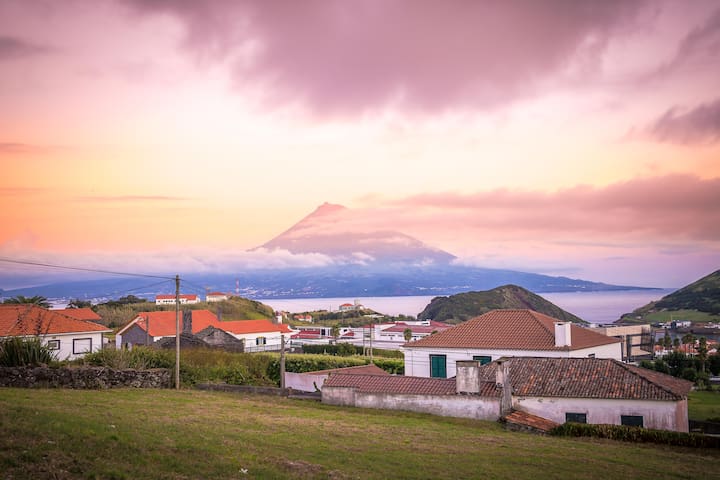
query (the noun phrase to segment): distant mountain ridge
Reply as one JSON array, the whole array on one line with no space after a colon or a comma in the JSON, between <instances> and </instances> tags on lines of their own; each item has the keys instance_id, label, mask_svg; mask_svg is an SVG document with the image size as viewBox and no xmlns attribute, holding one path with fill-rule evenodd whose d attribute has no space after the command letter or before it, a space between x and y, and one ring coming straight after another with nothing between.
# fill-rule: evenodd
<instances>
[{"instance_id":1,"label":"distant mountain ridge","mask_svg":"<svg viewBox=\"0 0 720 480\"><path fill-rule=\"evenodd\" d=\"M516 285L505 285L486 291L477 291L461 293L445 297L435 297L418 316L418 320L455 321L465 321L493 310L500 309L530 309L564 321L582 324L587 324L588 322L566 311L544 298Z\"/></svg>"}]
</instances>

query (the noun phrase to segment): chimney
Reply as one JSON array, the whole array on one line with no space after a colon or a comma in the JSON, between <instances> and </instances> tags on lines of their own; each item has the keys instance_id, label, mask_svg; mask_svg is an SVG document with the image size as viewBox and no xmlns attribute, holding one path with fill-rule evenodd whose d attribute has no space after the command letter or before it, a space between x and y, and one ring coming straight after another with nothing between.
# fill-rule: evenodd
<instances>
[{"instance_id":1,"label":"chimney","mask_svg":"<svg viewBox=\"0 0 720 480\"><path fill-rule=\"evenodd\" d=\"M275 311L276 317L276 322L279 326L280 325L283 323L283 317L282 312L278 311L276 313Z\"/></svg>"},{"instance_id":2,"label":"chimney","mask_svg":"<svg viewBox=\"0 0 720 480\"><path fill-rule=\"evenodd\" d=\"M571 346L571 322L554 322L555 344L556 347L567 347Z\"/></svg>"},{"instance_id":3,"label":"chimney","mask_svg":"<svg viewBox=\"0 0 720 480\"><path fill-rule=\"evenodd\" d=\"M497 365L496 372L496 386L501 389L500 412L500 416L502 417L509 413L512 409L512 393L509 375L509 367L506 359L500 359L496 361Z\"/></svg>"},{"instance_id":4,"label":"chimney","mask_svg":"<svg viewBox=\"0 0 720 480\"><path fill-rule=\"evenodd\" d=\"M216 316L218 320L218 321L222 321L222 311L219 305L216 311Z\"/></svg>"},{"instance_id":5,"label":"chimney","mask_svg":"<svg viewBox=\"0 0 720 480\"><path fill-rule=\"evenodd\" d=\"M190 310L185 310L181 313L183 313L182 320L182 333L192 334L192 311Z\"/></svg>"},{"instance_id":6,"label":"chimney","mask_svg":"<svg viewBox=\"0 0 720 480\"><path fill-rule=\"evenodd\" d=\"M456 389L457 393L464 393L468 394L475 393L479 393L480 389L479 361L464 360L456 361Z\"/></svg>"}]
</instances>

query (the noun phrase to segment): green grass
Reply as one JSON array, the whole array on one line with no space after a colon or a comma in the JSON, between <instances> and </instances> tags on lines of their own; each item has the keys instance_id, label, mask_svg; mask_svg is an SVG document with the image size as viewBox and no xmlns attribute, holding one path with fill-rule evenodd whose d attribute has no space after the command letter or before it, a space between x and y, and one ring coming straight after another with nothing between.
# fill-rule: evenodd
<instances>
[{"instance_id":1,"label":"green grass","mask_svg":"<svg viewBox=\"0 0 720 480\"><path fill-rule=\"evenodd\" d=\"M668 323L672 320L683 321L690 321L694 323L701 323L716 322L720 321L720 316L694 310L679 310L675 311L666 311L647 313L643 314L641 319L637 319L632 314L622 318L624 323L642 324L659 322L664 323Z\"/></svg>"},{"instance_id":2,"label":"green grass","mask_svg":"<svg viewBox=\"0 0 720 480\"><path fill-rule=\"evenodd\" d=\"M688 403L688 415L691 420L706 420L710 418L720 418L720 390L716 390L714 391L695 391L690 393Z\"/></svg>"},{"instance_id":3,"label":"green grass","mask_svg":"<svg viewBox=\"0 0 720 480\"><path fill-rule=\"evenodd\" d=\"M698 450L590 439L568 439L507 432L496 423L390 411L334 407L311 402L272 397L183 390L114 390L96 391L4 389L0 389L0 468L3 478L193 479L198 478L357 478L368 479L403 478L588 479L625 478L641 479L696 478L697 470L687 466L719 464L720 451ZM703 478L720 478L717 468L703 469Z\"/></svg>"}]
</instances>

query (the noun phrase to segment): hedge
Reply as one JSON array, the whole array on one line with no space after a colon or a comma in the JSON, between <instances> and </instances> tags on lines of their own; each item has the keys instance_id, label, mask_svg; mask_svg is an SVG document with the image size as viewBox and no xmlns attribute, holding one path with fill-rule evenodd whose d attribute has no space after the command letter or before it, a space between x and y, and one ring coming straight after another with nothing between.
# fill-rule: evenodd
<instances>
[{"instance_id":1,"label":"hedge","mask_svg":"<svg viewBox=\"0 0 720 480\"><path fill-rule=\"evenodd\" d=\"M720 448L720 437L713 437L700 434L651 429L618 425L600 424L585 424L568 422L554 428L549 433L556 436L587 437L593 437L640 443L653 443L677 446L707 448Z\"/></svg>"},{"instance_id":2,"label":"hedge","mask_svg":"<svg viewBox=\"0 0 720 480\"><path fill-rule=\"evenodd\" d=\"M318 354L344 356L363 355L364 351L364 347L355 345L348 343L340 343L336 344L312 345L303 345L303 353L308 354ZM390 358L404 358L403 352L396 350L392 350L373 348L372 351L374 356Z\"/></svg>"}]
</instances>

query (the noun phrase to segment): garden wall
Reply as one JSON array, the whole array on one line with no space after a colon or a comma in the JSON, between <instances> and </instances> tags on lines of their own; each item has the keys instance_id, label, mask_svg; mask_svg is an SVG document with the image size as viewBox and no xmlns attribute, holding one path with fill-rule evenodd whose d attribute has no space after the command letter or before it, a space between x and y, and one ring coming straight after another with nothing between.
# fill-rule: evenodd
<instances>
[{"instance_id":1,"label":"garden wall","mask_svg":"<svg viewBox=\"0 0 720 480\"><path fill-rule=\"evenodd\" d=\"M54 368L43 366L41 367L0 367L0 387L37 388L101 389L126 387L139 388L169 388L172 384L171 371L166 369L134 370L119 370L102 367Z\"/></svg>"}]
</instances>

